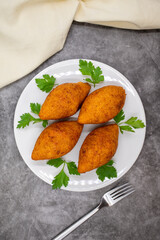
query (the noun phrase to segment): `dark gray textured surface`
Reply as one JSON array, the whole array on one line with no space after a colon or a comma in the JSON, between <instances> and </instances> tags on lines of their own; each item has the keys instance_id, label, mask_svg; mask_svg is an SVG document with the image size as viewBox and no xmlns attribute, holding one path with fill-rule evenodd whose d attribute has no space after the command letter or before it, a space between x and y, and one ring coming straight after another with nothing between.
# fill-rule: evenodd
<instances>
[{"instance_id":1,"label":"dark gray textured surface","mask_svg":"<svg viewBox=\"0 0 160 240\"><path fill-rule=\"evenodd\" d=\"M145 143L142 151L137 161L131 169L123 178L121 182L128 180L136 187L136 192L131 196L109 209L105 209L98 213L67 237L66 240L73 240L77 239L84 240L102 240L106 239L117 240L139 239L150 240L160 240L160 234L160 131L159 133L160 122L160 31L135 31L123 30L85 24L74 23L71 28L65 45L63 50L45 62L33 72L20 80L0 90L0 239L25 240L48 240L84 214L98 203L101 195L109 189L106 188L86 193L78 193L63 191L62 190L52 191L51 187L34 175L24 163L17 149L14 138L13 129L13 122L14 112L18 98L24 88L34 75L46 67L59 61L74 58L88 58L100 61L110 65L118 70L127 77L137 90L143 102L145 108L147 120L147 131Z\"/></svg>"}]
</instances>

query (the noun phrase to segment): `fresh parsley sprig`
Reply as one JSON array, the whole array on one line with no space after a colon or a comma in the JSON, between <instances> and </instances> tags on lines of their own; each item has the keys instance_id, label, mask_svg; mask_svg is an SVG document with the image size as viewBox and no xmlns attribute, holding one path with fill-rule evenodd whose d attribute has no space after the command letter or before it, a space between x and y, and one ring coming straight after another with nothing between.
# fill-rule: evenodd
<instances>
[{"instance_id":1,"label":"fresh parsley sprig","mask_svg":"<svg viewBox=\"0 0 160 240\"><path fill-rule=\"evenodd\" d=\"M123 134L124 131L135 132L134 129L144 128L145 126L145 125L142 120L141 120L136 117L132 117L126 121L124 122L120 122L123 121L125 119L125 115L123 109L116 115L118 116L114 117L115 122L116 122L119 127L121 133ZM125 124L123 125L120 124Z\"/></svg>"},{"instance_id":2,"label":"fresh parsley sprig","mask_svg":"<svg viewBox=\"0 0 160 240\"><path fill-rule=\"evenodd\" d=\"M45 128L48 124L48 121L46 120L42 120L39 118L35 118L29 113L24 113L24 114L20 116L21 121L20 119L18 122L17 128L23 128L27 126L29 126L30 122L33 122L33 124L40 122L42 122L42 126ZM38 103L30 103L30 106L31 112L37 115L39 114L41 107L42 106Z\"/></svg>"},{"instance_id":3,"label":"fresh parsley sprig","mask_svg":"<svg viewBox=\"0 0 160 240\"><path fill-rule=\"evenodd\" d=\"M46 74L42 76L44 77L43 78L39 78L35 79L36 83L38 88L44 92L48 93L49 92L53 89L54 86L58 84L55 84L56 78L52 77L54 76L48 76L50 75Z\"/></svg>"},{"instance_id":4,"label":"fresh parsley sprig","mask_svg":"<svg viewBox=\"0 0 160 240\"><path fill-rule=\"evenodd\" d=\"M111 159L108 163L98 168L97 167L96 173L98 177L102 182L104 181L106 177L110 179L113 178L117 177L117 171L113 165L114 161L112 160Z\"/></svg>"},{"instance_id":5,"label":"fresh parsley sprig","mask_svg":"<svg viewBox=\"0 0 160 240\"><path fill-rule=\"evenodd\" d=\"M41 108L41 104L37 103L30 103L30 106L31 112L37 114L38 116Z\"/></svg>"},{"instance_id":6,"label":"fresh parsley sprig","mask_svg":"<svg viewBox=\"0 0 160 240\"><path fill-rule=\"evenodd\" d=\"M65 173L64 168L66 164L70 175L80 175L80 173L79 173L76 165L75 162L68 162L62 159L63 158L58 158L56 159L52 159L48 161L47 162L48 165L53 166L57 168L61 166L63 164L62 170L55 176L52 182L52 189L59 189L63 186L67 187L68 186L69 178L67 174Z\"/></svg>"},{"instance_id":7,"label":"fresh parsley sprig","mask_svg":"<svg viewBox=\"0 0 160 240\"><path fill-rule=\"evenodd\" d=\"M125 115L123 109L114 117L114 119L117 124L121 122L121 121L125 119Z\"/></svg>"},{"instance_id":8,"label":"fresh parsley sprig","mask_svg":"<svg viewBox=\"0 0 160 240\"><path fill-rule=\"evenodd\" d=\"M83 75L87 75L92 77L90 78L83 79L88 82L93 83L94 87L95 87L96 84L102 81L104 81L104 76L102 75L102 71L100 67L96 67L95 69L95 67L91 61L87 62L86 60L81 60L80 58L79 63L79 67L80 67L79 69Z\"/></svg>"}]
</instances>

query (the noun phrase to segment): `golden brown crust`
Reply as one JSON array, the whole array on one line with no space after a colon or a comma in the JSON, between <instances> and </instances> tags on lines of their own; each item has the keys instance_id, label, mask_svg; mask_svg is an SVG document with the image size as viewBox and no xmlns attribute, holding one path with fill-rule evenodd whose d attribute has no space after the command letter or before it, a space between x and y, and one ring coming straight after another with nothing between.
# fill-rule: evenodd
<instances>
[{"instance_id":1,"label":"golden brown crust","mask_svg":"<svg viewBox=\"0 0 160 240\"><path fill-rule=\"evenodd\" d=\"M103 87L91 93L85 100L82 105L78 119L78 122L82 124L93 124L104 123L110 120L116 116L120 111L124 105L126 96L125 91L122 87L109 85L111 86L109 86Z\"/></svg>"},{"instance_id":2,"label":"golden brown crust","mask_svg":"<svg viewBox=\"0 0 160 240\"><path fill-rule=\"evenodd\" d=\"M117 125L116 124L112 124L107 126L101 127L94 130L88 135L84 141L80 150L79 156L78 171L80 173L84 173L88 171L90 171L103 165L110 161L111 159L114 155L116 151L118 144L118 140L119 130Z\"/></svg>"},{"instance_id":3,"label":"golden brown crust","mask_svg":"<svg viewBox=\"0 0 160 240\"><path fill-rule=\"evenodd\" d=\"M37 160L52 159L58 158L66 154L71 151L76 144L79 138L83 128L83 125L80 124L75 121L66 121L64 122L60 122L54 123L49 126L45 129L43 131L40 135L37 140L31 156L33 160Z\"/></svg>"},{"instance_id":4,"label":"golden brown crust","mask_svg":"<svg viewBox=\"0 0 160 240\"><path fill-rule=\"evenodd\" d=\"M68 117L74 115L77 111L84 100L85 98L88 94L91 88L89 84L87 83L77 82L79 83L65 83L58 86L51 91L47 97L41 108L39 115L40 118L44 120L56 119L60 119Z\"/></svg>"}]
</instances>

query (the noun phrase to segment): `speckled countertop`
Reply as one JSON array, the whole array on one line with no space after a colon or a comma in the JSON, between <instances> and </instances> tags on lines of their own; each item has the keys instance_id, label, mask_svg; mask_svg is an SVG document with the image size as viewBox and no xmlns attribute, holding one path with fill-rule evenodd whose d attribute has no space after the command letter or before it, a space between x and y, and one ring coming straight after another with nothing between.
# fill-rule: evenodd
<instances>
[{"instance_id":1,"label":"speckled countertop","mask_svg":"<svg viewBox=\"0 0 160 240\"><path fill-rule=\"evenodd\" d=\"M101 195L109 189L109 187L94 191L82 193L77 193L60 190L52 191L51 187L34 175L26 165L19 154L14 138L13 127L13 121L14 113L17 101L23 89L34 76L43 69L48 66L59 61L75 58L88 58L103 62L115 68L127 77L137 90L141 98L144 105L147 119L147 131L145 143L139 158L130 170L119 182L128 181L135 185L136 191L132 196L125 199L113 207L100 211L66 238L68 240L102 240L106 239L115 240L160 240L160 234L160 133L159 129L160 125L160 30L142 31L138 31L124 30L92 25L87 24L73 23L63 50L49 59L31 73L14 83L0 90L0 190L0 240L48 240L95 206L99 201Z\"/></svg>"}]
</instances>

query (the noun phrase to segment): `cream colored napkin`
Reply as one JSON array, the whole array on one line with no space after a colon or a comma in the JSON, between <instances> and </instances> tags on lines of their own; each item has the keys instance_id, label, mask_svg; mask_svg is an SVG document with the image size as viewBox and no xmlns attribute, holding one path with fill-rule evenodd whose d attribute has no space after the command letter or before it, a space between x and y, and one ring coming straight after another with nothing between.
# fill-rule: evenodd
<instances>
[{"instance_id":1,"label":"cream colored napkin","mask_svg":"<svg viewBox=\"0 0 160 240\"><path fill-rule=\"evenodd\" d=\"M68 32L73 20L81 22L86 22L122 28L133 29L151 29L160 28L160 0L84 0L82 1L74 0L16 0L12 1L8 0L0 0L0 88L24 76L33 70L48 58L63 48L64 43Z\"/></svg>"},{"instance_id":2,"label":"cream colored napkin","mask_svg":"<svg viewBox=\"0 0 160 240\"><path fill-rule=\"evenodd\" d=\"M155 29L160 28L160 0L85 0L80 2L77 12L75 16L75 20L82 22L87 22L95 24L99 24L107 26L111 26L120 28L133 29Z\"/></svg>"}]
</instances>

